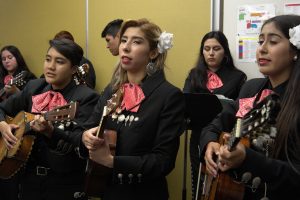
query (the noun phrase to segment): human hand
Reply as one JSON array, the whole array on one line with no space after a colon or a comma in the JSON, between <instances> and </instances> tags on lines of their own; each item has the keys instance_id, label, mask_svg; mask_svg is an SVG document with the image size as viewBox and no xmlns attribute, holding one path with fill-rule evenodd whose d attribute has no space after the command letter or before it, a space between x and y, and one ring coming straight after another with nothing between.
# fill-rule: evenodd
<instances>
[{"instance_id":1,"label":"human hand","mask_svg":"<svg viewBox=\"0 0 300 200\"><path fill-rule=\"evenodd\" d=\"M246 156L246 152L245 147L242 143L238 143L234 150L229 152L228 147L226 144L228 141L230 137L230 135L228 134L224 134L223 137L225 144L220 147L220 151L218 159L219 160L218 167L221 171L226 171L230 169L238 168L242 163L244 160Z\"/></svg>"},{"instance_id":2,"label":"human hand","mask_svg":"<svg viewBox=\"0 0 300 200\"><path fill-rule=\"evenodd\" d=\"M220 144L216 142L209 142L207 146L204 159L205 159L206 167L207 172L215 177L217 176L218 166L216 162L215 157L219 154Z\"/></svg>"},{"instance_id":3,"label":"human hand","mask_svg":"<svg viewBox=\"0 0 300 200\"><path fill-rule=\"evenodd\" d=\"M2 135L3 140L7 148L9 149L13 148L13 147L18 141L18 139L13 135L12 131L18 128L19 128L19 126L14 124L8 124L4 121L1 121L0 124L0 131Z\"/></svg>"},{"instance_id":4,"label":"human hand","mask_svg":"<svg viewBox=\"0 0 300 200\"><path fill-rule=\"evenodd\" d=\"M95 136L97 135L96 134L99 128L99 126L92 128L83 132L82 137L82 141L85 146L88 150L95 150L97 146L98 146L100 142L100 138Z\"/></svg>"},{"instance_id":5,"label":"human hand","mask_svg":"<svg viewBox=\"0 0 300 200\"><path fill-rule=\"evenodd\" d=\"M4 89L7 95L8 93L10 95L20 91L15 85L6 85L5 84Z\"/></svg>"},{"instance_id":6,"label":"human hand","mask_svg":"<svg viewBox=\"0 0 300 200\"><path fill-rule=\"evenodd\" d=\"M103 136L105 138L99 138L99 142L94 149L89 150L89 155L90 159L98 163L111 168L113 167L113 158L112 154L110 150L110 143L112 142L111 137L112 132L116 132L111 130L105 130Z\"/></svg>"},{"instance_id":7,"label":"human hand","mask_svg":"<svg viewBox=\"0 0 300 200\"><path fill-rule=\"evenodd\" d=\"M33 119L30 123L30 129L36 132L40 132L49 138L51 138L52 134L54 130L54 127L51 122L46 120L42 115L35 115L34 120Z\"/></svg>"}]
</instances>

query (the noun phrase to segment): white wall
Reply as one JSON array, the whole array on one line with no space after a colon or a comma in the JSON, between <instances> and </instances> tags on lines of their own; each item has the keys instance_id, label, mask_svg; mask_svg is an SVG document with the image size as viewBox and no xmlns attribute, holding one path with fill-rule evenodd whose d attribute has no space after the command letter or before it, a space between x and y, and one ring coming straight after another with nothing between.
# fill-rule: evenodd
<instances>
[{"instance_id":1,"label":"white wall","mask_svg":"<svg viewBox=\"0 0 300 200\"><path fill-rule=\"evenodd\" d=\"M224 10L223 27L223 31L226 36L228 39L229 44L232 55L238 68L239 68L244 71L247 75L248 76L248 80L253 78L262 77L262 76L258 70L256 63L251 63L237 62L235 58L236 58L236 45L237 23L237 10L238 6L243 5L263 4L267 4L271 3L275 5L276 12L276 16L277 15L283 14L283 8L285 3L300 3L300 1L295 1L297 0L292 1L282 0L224 0Z\"/></svg>"}]
</instances>

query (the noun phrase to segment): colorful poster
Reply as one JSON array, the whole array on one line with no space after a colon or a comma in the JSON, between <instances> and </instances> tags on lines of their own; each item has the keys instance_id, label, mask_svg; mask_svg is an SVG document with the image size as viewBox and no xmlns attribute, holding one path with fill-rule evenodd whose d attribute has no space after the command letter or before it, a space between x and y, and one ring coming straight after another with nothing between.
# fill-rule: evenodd
<instances>
[{"instance_id":1,"label":"colorful poster","mask_svg":"<svg viewBox=\"0 0 300 200\"><path fill-rule=\"evenodd\" d=\"M260 4L258 5L243 5L238 7L238 16L237 31L238 35L255 34L259 34L260 30L261 27L264 21L274 16L275 16L275 5L273 4Z\"/></svg>"},{"instance_id":2,"label":"colorful poster","mask_svg":"<svg viewBox=\"0 0 300 200\"><path fill-rule=\"evenodd\" d=\"M256 58L256 49L258 45L258 36L252 36L254 37L248 36L238 36L237 39L237 48L236 53L237 51L237 56L236 60L239 62L255 62Z\"/></svg>"},{"instance_id":3,"label":"colorful poster","mask_svg":"<svg viewBox=\"0 0 300 200\"><path fill-rule=\"evenodd\" d=\"M296 3L288 3L284 5L284 14L295 14L300 15L300 2Z\"/></svg>"}]
</instances>

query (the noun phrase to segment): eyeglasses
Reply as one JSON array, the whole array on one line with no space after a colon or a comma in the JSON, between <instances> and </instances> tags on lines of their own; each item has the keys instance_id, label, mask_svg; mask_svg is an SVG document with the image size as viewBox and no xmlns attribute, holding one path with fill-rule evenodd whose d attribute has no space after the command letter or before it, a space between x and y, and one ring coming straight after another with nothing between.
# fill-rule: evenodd
<instances>
[{"instance_id":1,"label":"eyeglasses","mask_svg":"<svg viewBox=\"0 0 300 200\"><path fill-rule=\"evenodd\" d=\"M2 57L2 61L6 61L7 59L10 60L14 59L15 57L12 55L10 55L6 57Z\"/></svg>"}]
</instances>

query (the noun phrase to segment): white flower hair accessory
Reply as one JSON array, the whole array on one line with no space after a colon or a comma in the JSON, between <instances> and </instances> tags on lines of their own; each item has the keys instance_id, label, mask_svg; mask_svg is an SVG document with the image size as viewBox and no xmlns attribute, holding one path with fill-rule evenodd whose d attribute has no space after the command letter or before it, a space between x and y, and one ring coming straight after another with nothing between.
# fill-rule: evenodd
<instances>
[{"instance_id":1,"label":"white flower hair accessory","mask_svg":"<svg viewBox=\"0 0 300 200\"><path fill-rule=\"evenodd\" d=\"M289 29L289 34L290 38L289 40L299 51L300 49L300 25L296 26L292 28Z\"/></svg>"},{"instance_id":2,"label":"white flower hair accessory","mask_svg":"<svg viewBox=\"0 0 300 200\"><path fill-rule=\"evenodd\" d=\"M173 46L173 34L169 33L168 34L165 30L163 33L162 32L159 38L158 45L157 45L159 53L161 54L163 53L169 49Z\"/></svg>"}]
</instances>

